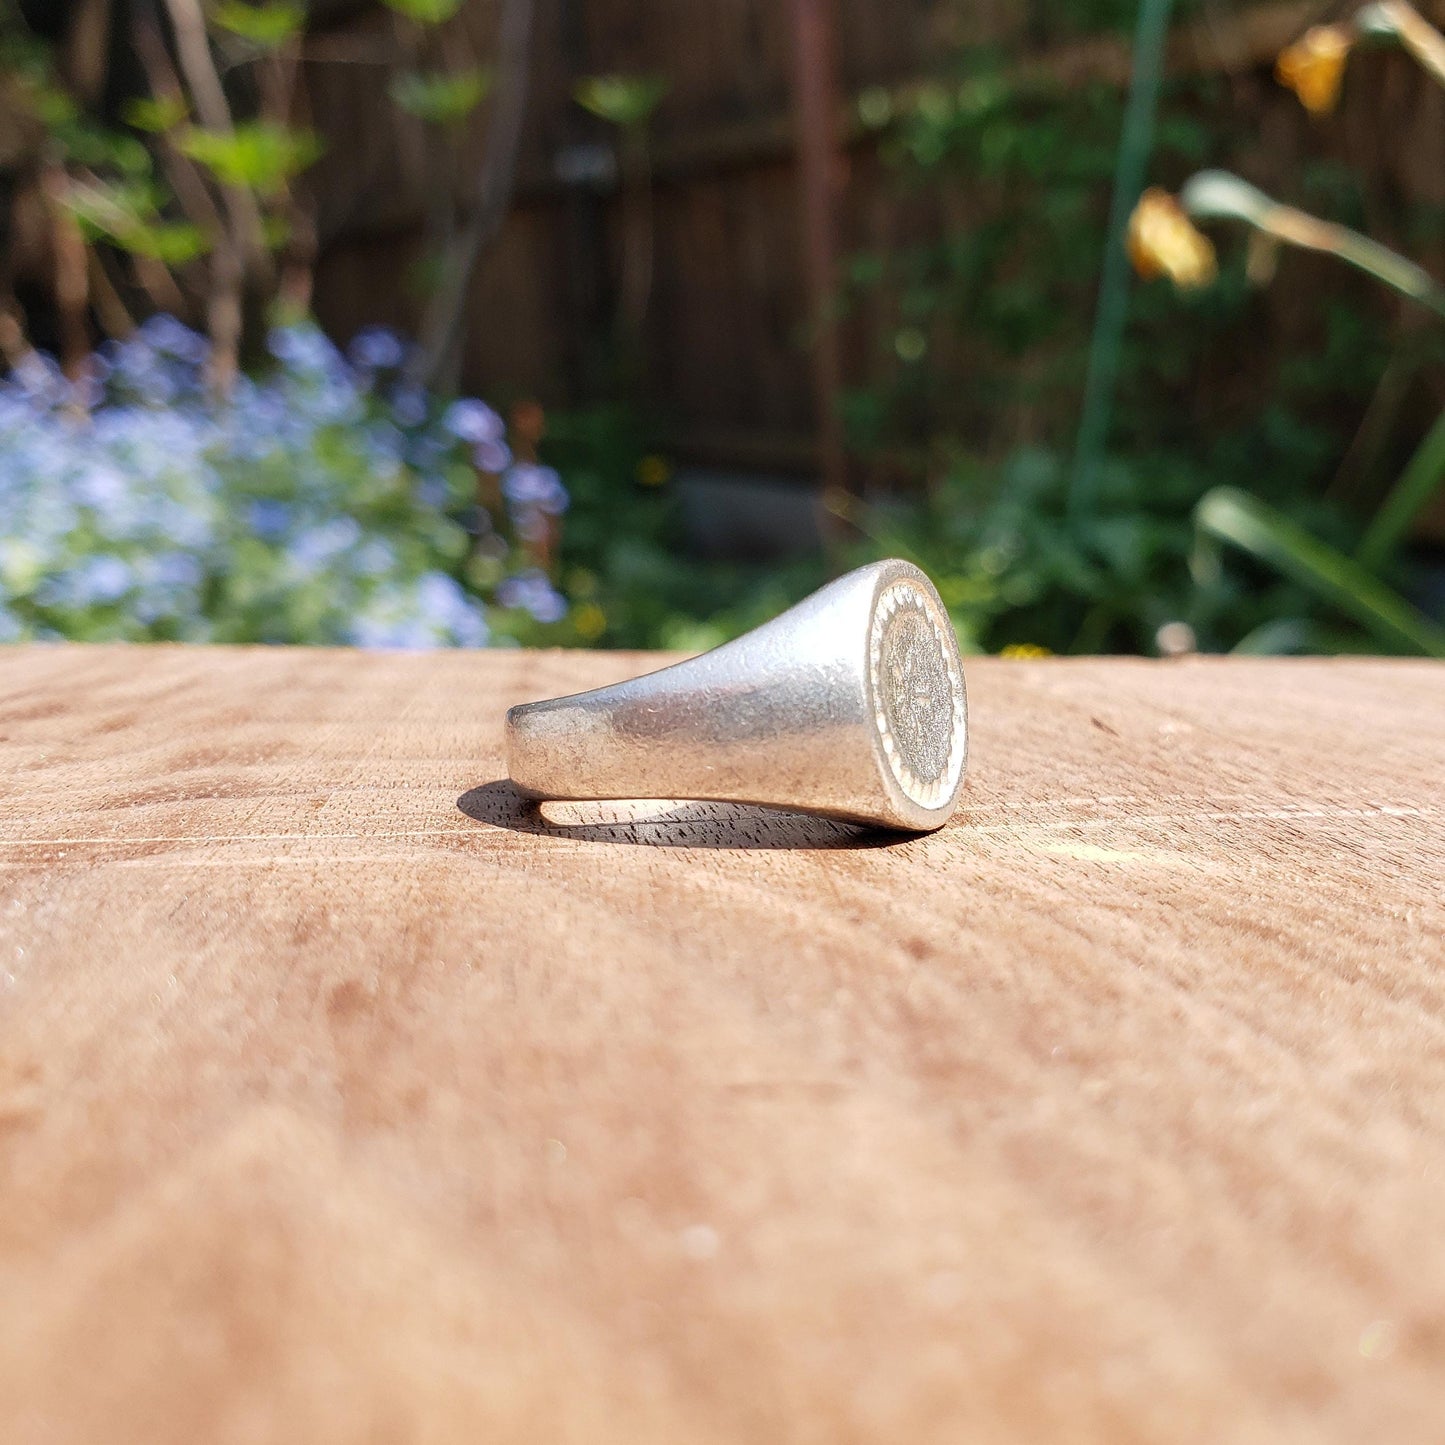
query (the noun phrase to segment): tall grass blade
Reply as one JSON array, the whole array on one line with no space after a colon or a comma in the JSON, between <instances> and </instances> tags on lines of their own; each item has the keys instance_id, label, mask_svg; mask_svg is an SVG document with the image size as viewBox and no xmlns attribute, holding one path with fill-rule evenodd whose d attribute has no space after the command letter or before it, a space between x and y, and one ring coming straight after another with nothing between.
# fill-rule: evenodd
<instances>
[{"instance_id":1,"label":"tall grass blade","mask_svg":"<svg viewBox=\"0 0 1445 1445\"><path fill-rule=\"evenodd\" d=\"M1368 526L1356 552L1356 560L1365 568L1378 569L1387 561L1404 538L1415 519L1445 483L1445 413L1442 413L1415 452L1410 462Z\"/></svg>"},{"instance_id":2,"label":"tall grass blade","mask_svg":"<svg viewBox=\"0 0 1445 1445\"><path fill-rule=\"evenodd\" d=\"M1445 628L1438 626L1354 560L1316 538L1265 503L1234 488L1213 489L1200 500L1195 513L1196 525L1207 535L1241 549L1312 592L1318 598L1366 628L1375 638L1393 647L1445 659Z\"/></svg>"}]
</instances>

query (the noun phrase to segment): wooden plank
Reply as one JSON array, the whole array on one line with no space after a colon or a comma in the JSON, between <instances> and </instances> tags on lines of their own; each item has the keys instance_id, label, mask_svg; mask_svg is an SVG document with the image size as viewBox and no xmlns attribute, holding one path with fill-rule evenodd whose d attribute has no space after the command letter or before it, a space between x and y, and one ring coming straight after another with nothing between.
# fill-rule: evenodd
<instances>
[{"instance_id":1,"label":"wooden plank","mask_svg":"<svg viewBox=\"0 0 1445 1445\"><path fill-rule=\"evenodd\" d=\"M674 96L660 118L650 164L657 183L684 185L713 179L717 172L793 163L796 146L795 124L786 104L785 43L770 76L754 55L718 66L715 51L691 34L697 18L687 14L663 57L645 65L636 56L612 69L673 75L683 57L700 65L710 84L687 105ZM346 197L346 238L392 236L417 230L426 198L421 176L396 158L399 123L379 105L389 43L365 49L379 21L371 14L353 36L324 35L306 42L317 104L337 108L363 102L346 133L363 135L372 144L360 162L350 153L321 174L323 200ZM1169 75L1185 77L1236 73L1272 63L1277 53L1321 17L1319 0L1277 0L1227 15L1174 26L1165 58ZM1016 86L1054 89L1095 83L1124 87L1130 78L1131 58L1128 36L1107 32L1021 55L1006 72ZM848 57L862 80L837 113L837 131L850 147L873 148L879 133L859 120L864 93L884 84L905 108L921 93L938 87L938 76L927 69L892 70L871 53ZM556 111L573 104L566 77L548 73L541 87L547 124L536 126L518 180L518 200L524 204L546 204L568 195L576 188L555 175L555 156L539 139L557 130ZM763 74L764 92L739 97L738 87ZM1018 42L1005 32L989 37L996 46ZM1445 4L1419 7L1445 21ZM386 116L388 126L377 130L376 116ZM890 34L899 28L895 17L887 24ZM459 191L468 176L457 175Z\"/></svg>"},{"instance_id":2,"label":"wooden plank","mask_svg":"<svg viewBox=\"0 0 1445 1445\"><path fill-rule=\"evenodd\" d=\"M582 141L614 147L615 131L581 112L571 93L578 72L665 76L672 87L653 127L651 161L656 190L655 281L645 344L648 411L669 417L703 452L732 465L817 470L817 448L807 442L812 406L792 172L795 145L787 108L787 7L758 0L725 0L702 8L654 0L539 6L533 101L514 216L481 264L466 307L470 322L463 386L484 395L535 395L551 408L596 394L596 358L608 354L621 231L616 189L592 190L558 179L558 155ZM1067 19L994 0L966 5L839 0L847 102L836 121L850 151L842 249L887 257L964 234L999 203L989 186L940 173L933 185L900 189L857 111L865 93L883 85L906 107L958 70L946 60L978 44L1008 56L1008 83L1049 93L1128 80L1128 39L1113 32L1069 40ZM1352 59L1344 113L1321 131L1292 96L1265 76L1277 51L1330 11L1320 0L1269 0L1184 21L1172 30L1167 64L1173 76L1236 75L1193 119L1234 139L1210 159L1287 198L1297 192L1301 155L1358 151L1365 190L1438 206L1440 95L1405 55ZM417 260L430 181L415 152L422 138L384 93L397 56L384 6L306 39L308 110L332 146L306 183L316 194L321 247L314 292L319 316L340 340L377 320L414 330L418 295L397 282ZM966 325L936 328L929 341L932 371L956 379L908 422L911 436L948 435L989 456L1070 431L1075 418L1053 388L1006 408L967 405L976 374L1007 387L1010 373ZM1254 370L1241 377L1237 345L1201 341L1195 419L1202 430L1266 386L1279 358L1315 347L1319 288L1349 282L1296 257L1263 300L1269 347L1247 346ZM897 378L898 295L894 286L850 288L843 368L851 388L891 395ZM447 30L467 53L486 56L497 6L474 0ZM453 187L470 175L488 123L483 106L454 150ZM916 468L869 455L863 462L873 482L916 486ZM1438 271L1426 237L1415 259ZM1156 179L1174 185L1177 156ZM1353 74L1385 63L1390 74Z\"/></svg>"},{"instance_id":3,"label":"wooden plank","mask_svg":"<svg viewBox=\"0 0 1445 1445\"><path fill-rule=\"evenodd\" d=\"M1280 0L1225 15L1177 25L1171 30L1166 51L1166 74L1177 78L1234 74L1272 65L1279 52L1322 18L1319 0ZM660 124L651 162L658 183L684 185L713 178L717 172L793 162L796 148L795 126L787 110L775 104L770 110L718 120L698 120L684 126ZM1125 87L1131 75L1131 50L1128 36L1107 32L1019 56L1006 70L1007 81L1022 89L1039 88L1051 91L1093 83ZM868 78L837 111L838 132L849 147L873 149L880 133L859 119L863 96L881 83L894 94L899 110L906 110L922 94L939 87L938 74L925 70L892 75L869 58L855 58L855 67ZM526 202L544 201L566 193L568 187L545 166L535 166L521 175L518 194ZM1419 6L1439 23L1445 23L1445 4ZM735 71L716 66L711 73L732 80Z\"/></svg>"},{"instance_id":4,"label":"wooden plank","mask_svg":"<svg viewBox=\"0 0 1445 1445\"><path fill-rule=\"evenodd\" d=\"M511 702L620 678L653 659L597 654L356 655L329 651L39 648L0 656L0 1438L29 1443L805 1441L1438 1441L1445 1362L1445 757L1445 668L1402 661L974 662L969 671L976 732L965 806L939 835L887 843L823 823L714 807L641 822L622 807L529 814L500 784L500 712Z\"/></svg>"}]
</instances>

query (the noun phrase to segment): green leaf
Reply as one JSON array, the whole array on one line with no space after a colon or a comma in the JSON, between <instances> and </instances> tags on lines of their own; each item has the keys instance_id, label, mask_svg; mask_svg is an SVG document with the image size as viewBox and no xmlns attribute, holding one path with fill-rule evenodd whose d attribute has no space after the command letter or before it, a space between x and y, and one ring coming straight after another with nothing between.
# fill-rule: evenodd
<instances>
[{"instance_id":1,"label":"green leaf","mask_svg":"<svg viewBox=\"0 0 1445 1445\"><path fill-rule=\"evenodd\" d=\"M856 105L859 121L866 128L872 130L882 129L893 119L894 103L892 94L886 87L875 85L867 88L859 95Z\"/></svg>"},{"instance_id":2,"label":"green leaf","mask_svg":"<svg viewBox=\"0 0 1445 1445\"><path fill-rule=\"evenodd\" d=\"M1376 638L1394 646L1445 659L1445 630L1423 615L1407 601L1350 558L1310 534L1270 506L1239 490L1226 487L1213 489L1202 498L1195 511L1196 524L1202 533L1241 549L1313 593L1319 599L1366 627Z\"/></svg>"},{"instance_id":3,"label":"green leaf","mask_svg":"<svg viewBox=\"0 0 1445 1445\"><path fill-rule=\"evenodd\" d=\"M625 129L639 128L649 120L672 87L664 77L611 74L584 78L574 88L574 97L583 108L602 119Z\"/></svg>"},{"instance_id":4,"label":"green leaf","mask_svg":"<svg viewBox=\"0 0 1445 1445\"><path fill-rule=\"evenodd\" d=\"M460 10L461 0L384 0L388 7L418 24L437 25L450 19Z\"/></svg>"},{"instance_id":5,"label":"green leaf","mask_svg":"<svg viewBox=\"0 0 1445 1445\"><path fill-rule=\"evenodd\" d=\"M147 223L127 236L116 238L125 248L133 253L154 258L168 267L179 267L210 250L210 240L200 228L185 222Z\"/></svg>"},{"instance_id":6,"label":"green leaf","mask_svg":"<svg viewBox=\"0 0 1445 1445\"><path fill-rule=\"evenodd\" d=\"M157 205L153 190L148 186L115 182L100 182L85 184L71 181L65 188L60 198L62 205L71 216L93 235L114 236L143 224L157 215Z\"/></svg>"},{"instance_id":7,"label":"green leaf","mask_svg":"<svg viewBox=\"0 0 1445 1445\"><path fill-rule=\"evenodd\" d=\"M1356 552L1358 563L1368 568L1377 568L1385 562L1398 546L1419 514L1438 492L1445 479L1445 413L1441 414L1414 454L1406 469L1385 499L1366 531Z\"/></svg>"},{"instance_id":8,"label":"green leaf","mask_svg":"<svg viewBox=\"0 0 1445 1445\"><path fill-rule=\"evenodd\" d=\"M80 121L80 109L71 97L57 87L41 82L27 86L29 103L32 113L50 130L61 130Z\"/></svg>"},{"instance_id":9,"label":"green leaf","mask_svg":"<svg viewBox=\"0 0 1445 1445\"><path fill-rule=\"evenodd\" d=\"M249 121L238 124L230 134L193 127L181 133L177 143L183 152L211 171L224 184L245 187L267 196L276 194L290 178L310 166L321 154L324 146L316 133L267 121Z\"/></svg>"},{"instance_id":10,"label":"green leaf","mask_svg":"<svg viewBox=\"0 0 1445 1445\"><path fill-rule=\"evenodd\" d=\"M52 141L70 158L92 169L118 169L133 177L150 171L151 161L145 146L135 136L98 124L84 115L70 96L44 78L21 73L11 93L15 101L26 108L47 130ZM0 63L0 81L5 77L4 66Z\"/></svg>"},{"instance_id":11,"label":"green leaf","mask_svg":"<svg viewBox=\"0 0 1445 1445\"><path fill-rule=\"evenodd\" d=\"M275 48L297 33L305 21L305 7L297 0L272 0L268 3L252 4L244 0L221 0L211 10L211 19L220 27L265 49Z\"/></svg>"},{"instance_id":12,"label":"green leaf","mask_svg":"<svg viewBox=\"0 0 1445 1445\"><path fill-rule=\"evenodd\" d=\"M62 202L89 239L102 237L132 254L154 258L169 266L181 266L207 250L210 243L204 232L191 224L165 221L160 214L158 196L153 185L142 181L83 184L72 183L66 191Z\"/></svg>"},{"instance_id":13,"label":"green leaf","mask_svg":"<svg viewBox=\"0 0 1445 1445\"><path fill-rule=\"evenodd\" d=\"M1278 656L1324 652L1333 650L1323 644L1327 641L1319 626L1305 619L1295 618L1274 618L1254 628L1231 649L1232 654L1250 656Z\"/></svg>"},{"instance_id":14,"label":"green leaf","mask_svg":"<svg viewBox=\"0 0 1445 1445\"><path fill-rule=\"evenodd\" d=\"M262 218L262 230L264 243L270 251L279 251L287 245L293 234L293 228L289 220L283 216L272 215Z\"/></svg>"},{"instance_id":15,"label":"green leaf","mask_svg":"<svg viewBox=\"0 0 1445 1445\"><path fill-rule=\"evenodd\" d=\"M466 118L486 96L492 85L491 71L478 67L451 73L429 73L407 72L394 77L389 88L392 99L403 110L427 122L438 124L454 124Z\"/></svg>"},{"instance_id":16,"label":"green leaf","mask_svg":"<svg viewBox=\"0 0 1445 1445\"><path fill-rule=\"evenodd\" d=\"M71 158L92 169L115 169L130 177L139 179L152 171L151 158L144 144L135 136L84 123L72 128L59 138Z\"/></svg>"},{"instance_id":17,"label":"green leaf","mask_svg":"<svg viewBox=\"0 0 1445 1445\"><path fill-rule=\"evenodd\" d=\"M0 538L0 583L14 596L28 595L43 577L45 569L45 555L34 543L19 537Z\"/></svg>"},{"instance_id":18,"label":"green leaf","mask_svg":"<svg viewBox=\"0 0 1445 1445\"><path fill-rule=\"evenodd\" d=\"M133 128L152 133L161 133L171 130L187 118L188 108L183 98L178 94L163 98L138 97L127 101L122 111L123 119Z\"/></svg>"}]
</instances>

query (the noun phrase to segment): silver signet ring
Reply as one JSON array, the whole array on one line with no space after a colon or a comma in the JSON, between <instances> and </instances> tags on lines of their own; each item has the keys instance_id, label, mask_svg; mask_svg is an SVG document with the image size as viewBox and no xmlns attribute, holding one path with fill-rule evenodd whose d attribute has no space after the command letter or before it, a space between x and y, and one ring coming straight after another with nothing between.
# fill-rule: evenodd
<instances>
[{"instance_id":1,"label":"silver signet ring","mask_svg":"<svg viewBox=\"0 0 1445 1445\"><path fill-rule=\"evenodd\" d=\"M967 751L966 692L956 636L937 591L922 570L902 560L886 560L852 571L755 630L712 651L635 679L587 692L513 707L506 719L507 766L519 791L541 799L685 799L761 804L913 831L936 830L953 814L961 790Z\"/></svg>"}]
</instances>

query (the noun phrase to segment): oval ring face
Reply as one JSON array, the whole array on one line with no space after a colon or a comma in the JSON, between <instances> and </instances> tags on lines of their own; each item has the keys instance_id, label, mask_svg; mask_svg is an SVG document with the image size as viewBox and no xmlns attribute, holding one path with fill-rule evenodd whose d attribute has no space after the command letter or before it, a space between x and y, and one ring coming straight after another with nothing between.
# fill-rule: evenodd
<instances>
[{"instance_id":1,"label":"oval ring face","mask_svg":"<svg viewBox=\"0 0 1445 1445\"><path fill-rule=\"evenodd\" d=\"M869 665L876 726L891 773L904 794L915 804L930 809L942 807L955 796L962 774L966 749L966 704L957 642L950 622L934 595L906 578L883 589L876 602L870 630Z\"/></svg>"}]
</instances>

